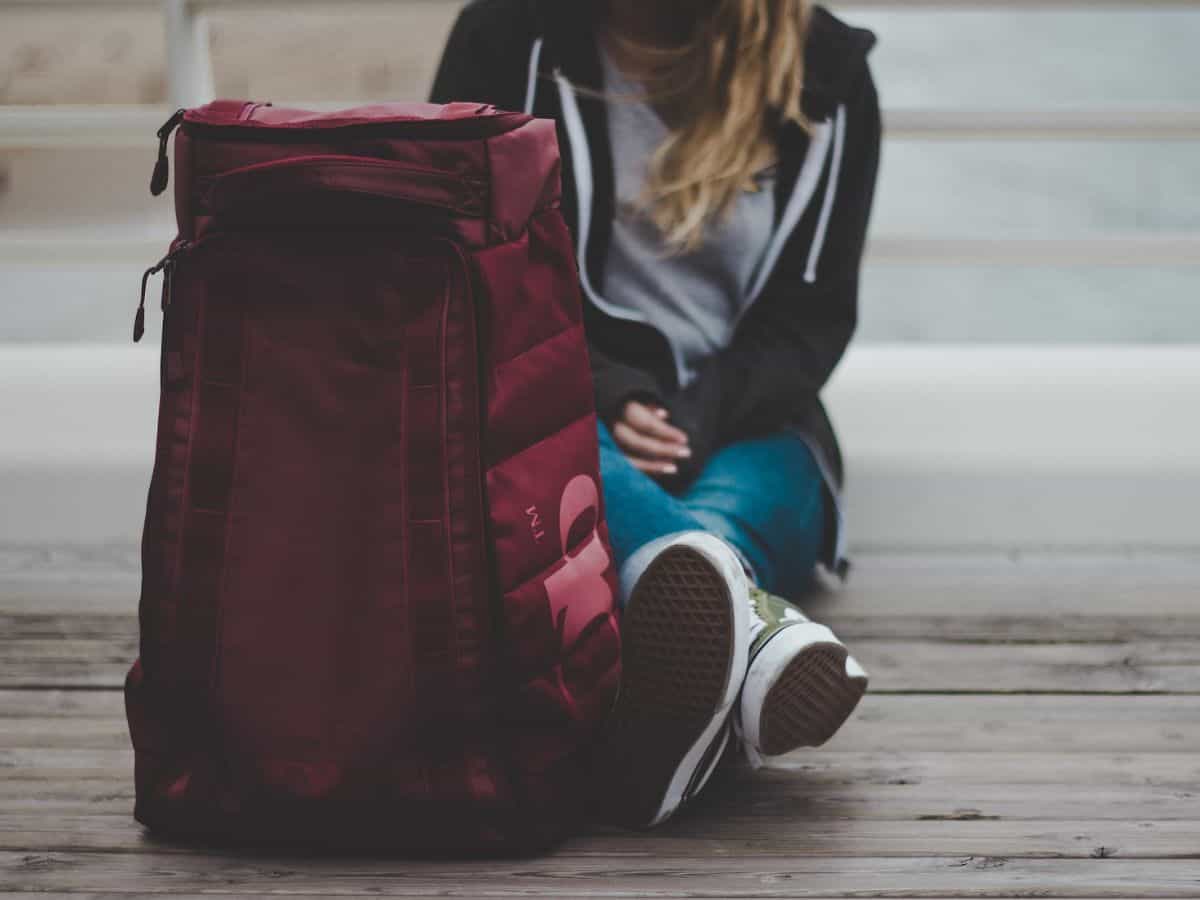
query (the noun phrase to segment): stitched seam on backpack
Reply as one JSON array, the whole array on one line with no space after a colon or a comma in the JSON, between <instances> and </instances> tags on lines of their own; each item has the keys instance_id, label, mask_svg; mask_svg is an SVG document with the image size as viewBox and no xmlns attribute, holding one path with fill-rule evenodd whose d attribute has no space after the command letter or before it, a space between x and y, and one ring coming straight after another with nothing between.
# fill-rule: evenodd
<instances>
[{"instance_id":1,"label":"stitched seam on backpack","mask_svg":"<svg viewBox=\"0 0 1200 900\"><path fill-rule=\"evenodd\" d=\"M574 323L547 337L543 338L526 348L519 351L512 356L493 364L493 370L507 365L538 350L545 345L562 338L574 330L582 330L582 323Z\"/></svg>"},{"instance_id":2,"label":"stitched seam on backpack","mask_svg":"<svg viewBox=\"0 0 1200 900\"><path fill-rule=\"evenodd\" d=\"M592 408L583 414L573 418L562 426L534 441L509 454L502 459L489 463L487 467L488 471L498 468L505 465L512 460L531 449L549 441L557 437L567 430L575 426L584 419L595 418L595 412Z\"/></svg>"}]
</instances>

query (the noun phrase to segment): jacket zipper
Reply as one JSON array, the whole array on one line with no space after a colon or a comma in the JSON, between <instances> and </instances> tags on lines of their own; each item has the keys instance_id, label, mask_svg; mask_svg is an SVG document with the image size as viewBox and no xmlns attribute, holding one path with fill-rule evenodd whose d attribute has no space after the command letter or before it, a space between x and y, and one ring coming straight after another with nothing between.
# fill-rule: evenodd
<instances>
[{"instance_id":1,"label":"jacket zipper","mask_svg":"<svg viewBox=\"0 0 1200 900\"><path fill-rule=\"evenodd\" d=\"M149 279L155 274L163 272L163 280L160 307L164 314L170 303L173 286L174 268L179 257L190 250L195 246L194 242L184 240L174 245L164 257L145 271L142 277L139 303L135 313L133 328L133 342L138 343L144 334L145 326L145 300Z\"/></svg>"}]
</instances>

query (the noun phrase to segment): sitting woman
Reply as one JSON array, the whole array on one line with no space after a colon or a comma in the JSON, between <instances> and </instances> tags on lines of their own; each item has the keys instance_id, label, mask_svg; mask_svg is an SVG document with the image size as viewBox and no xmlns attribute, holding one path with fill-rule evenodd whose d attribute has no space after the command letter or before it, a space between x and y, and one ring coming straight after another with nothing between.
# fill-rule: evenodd
<instances>
[{"instance_id":1,"label":"sitting woman","mask_svg":"<svg viewBox=\"0 0 1200 900\"><path fill-rule=\"evenodd\" d=\"M835 438L818 396L855 329L859 268L877 171L880 136L878 100L866 61L874 37L801 0L476 0L465 7L452 31L433 87L432 100L486 102L556 120L564 159L564 214L575 240L599 416L600 455L607 520L622 582L624 678L605 748L610 815L631 826L661 823L705 784L730 740L740 741L753 762L826 741L850 714L866 687L867 676L829 629L808 620L788 600L807 590L818 564L844 576L838 498L842 468Z\"/></svg>"}]
</instances>

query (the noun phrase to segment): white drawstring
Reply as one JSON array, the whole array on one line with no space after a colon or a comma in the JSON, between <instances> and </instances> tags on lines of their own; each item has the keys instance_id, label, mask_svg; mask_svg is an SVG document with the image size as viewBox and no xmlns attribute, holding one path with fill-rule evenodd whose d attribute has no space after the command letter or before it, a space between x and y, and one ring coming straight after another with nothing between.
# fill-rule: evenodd
<instances>
[{"instance_id":1,"label":"white drawstring","mask_svg":"<svg viewBox=\"0 0 1200 900\"><path fill-rule=\"evenodd\" d=\"M804 278L807 283L815 282L817 275L817 265L823 248L836 194L845 139L845 106L838 106L834 126L833 155L824 199L813 241L811 245Z\"/></svg>"},{"instance_id":2,"label":"white drawstring","mask_svg":"<svg viewBox=\"0 0 1200 900\"><path fill-rule=\"evenodd\" d=\"M749 309L765 287L778 259L799 222L811 203L828 160L832 143L832 123L827 120L815 123L804 161L778 224L768 243L763 259L759 262L753 284L742 310L742 315Z\"/></svg>"},{"instance_id":3,"label":"white drawstring","mask_svg":"<svg viewBox=\"0 0 1200 900\"><path fill-rule=\"evenodd\" d=\"M534 40L531 49L528 70L528 75L524 107L524 112L528 114L532 113L536 93L538 70L543 42L543 38L539 37Z\"/></svg>"}]
</instances>

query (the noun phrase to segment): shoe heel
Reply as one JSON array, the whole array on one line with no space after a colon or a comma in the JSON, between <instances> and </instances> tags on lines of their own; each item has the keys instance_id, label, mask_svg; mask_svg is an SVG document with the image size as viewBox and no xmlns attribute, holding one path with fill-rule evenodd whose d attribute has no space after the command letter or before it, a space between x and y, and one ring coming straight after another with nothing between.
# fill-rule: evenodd
<instances>
[{"instance_id":1,"label":"shoe heel","mask_svg":"<svg viewBox=\"0 0 1200 900\"><path fill-rule=\"evenodd\" d=\"M866 672L826 627L808 623L784 629L754 659L742 700L743 735L753 758L778 756L798 748L821 746L836 733L856 708L868 685Z\"/></svg>"}]
</instances>

